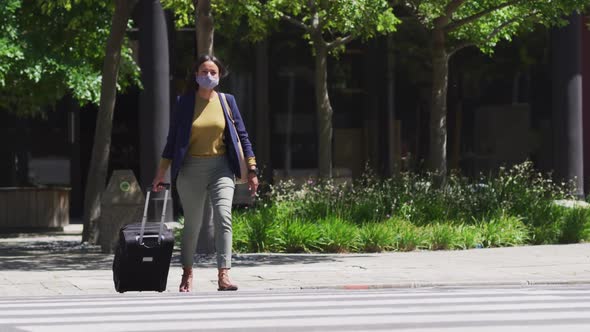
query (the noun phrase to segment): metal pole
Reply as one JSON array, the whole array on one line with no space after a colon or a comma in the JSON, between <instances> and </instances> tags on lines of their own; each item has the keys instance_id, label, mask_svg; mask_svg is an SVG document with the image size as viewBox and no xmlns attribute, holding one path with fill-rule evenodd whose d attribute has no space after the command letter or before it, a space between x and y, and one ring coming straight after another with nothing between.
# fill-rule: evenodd
<instances>
[{"instance_id":1,"label":"metal pole","mask_svg":"<svg viewBox=\"0 0 590 332\"><path fill-rule=\"evenodd\" d=\"M573 180L576 186L575 195L579 198L584 198L583 177L583 142L582 119L582 88L581 45L581 18L579 14L573 14L569 19L569 25L560 29L556 29L552 32L553 70L553 109L554 131L554 167L558 176L564 180Z\"/></svg>"},{"instance_id":2,"label":"metal pole","mask_svg":"<svg viewBox=\"0 0 590 332\"><path fill-rule=\"evenodd\" d=\"M155 176L166 140L169 124L170 102L170 67L168 34L166 16L159 0L141 0L139 4L140 8L139 41L139 64L141 69L143 89L140 94L139 124L140 146L140 183L144 186L149 185ZM169 174L165 181L170 183ZM171 209L172 203L167 207ZM171 211L166 212L171 216ZM157 204L152 207L156 208Z\"/></svg>"}]
</instances>

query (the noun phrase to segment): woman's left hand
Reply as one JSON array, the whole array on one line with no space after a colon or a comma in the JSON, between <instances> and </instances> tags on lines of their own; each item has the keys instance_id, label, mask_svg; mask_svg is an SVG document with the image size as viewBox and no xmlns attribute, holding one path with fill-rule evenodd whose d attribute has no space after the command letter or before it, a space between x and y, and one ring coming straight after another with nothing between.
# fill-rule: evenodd
<instances>
[{"instance_id":1,"label":"woman's left hand","mask_svg":"<svg viewBox=\"0 0 590 332\"><path fill-rule=\"evenodd\" d=\"M251 195L251 196L255 196L259 185L259 182L256 174L254 173L249 173L248 176L248 184Z\"/></svg>"}]
</instances>

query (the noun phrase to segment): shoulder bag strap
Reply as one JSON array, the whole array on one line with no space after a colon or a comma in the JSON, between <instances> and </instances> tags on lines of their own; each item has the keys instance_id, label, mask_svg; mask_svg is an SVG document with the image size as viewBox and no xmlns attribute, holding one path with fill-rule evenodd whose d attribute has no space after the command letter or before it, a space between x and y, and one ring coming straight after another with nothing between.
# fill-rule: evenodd
<instances>
[{"instance_id":1,"label":"shoulder bag strap","mask_svg":"<svg viewBox=\"0 0 590 332\"><path fill-rule=\"evenodd\" d=\"M235 122L233 118L233 113L224 93L219 93L221 100L225 107L228 113L230 119L234 125L235 127Z\"/></svg>"}]
</instances>

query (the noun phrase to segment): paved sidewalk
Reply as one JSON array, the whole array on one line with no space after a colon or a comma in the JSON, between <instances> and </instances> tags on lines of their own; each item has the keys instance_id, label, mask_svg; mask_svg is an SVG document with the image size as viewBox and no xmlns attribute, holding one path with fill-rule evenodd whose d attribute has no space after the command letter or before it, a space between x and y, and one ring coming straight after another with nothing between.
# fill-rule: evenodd
<instances>
[{"instance_id":1,"label":"paved sidewalk","mask_svg":"<svg viewBox=\"0 0 590 332\"><path fill-rule=\"evenodd\" d=\"M235 256L231 277L244 290L339 288L389 288L447 286L523 286L539 284L590 284L590 244L538 246L466 250L462 251L420 251L405 253L355 254L240 254ZM101 254L98 247L81 245L81 225L71 225L62 233L0 235L0 296L20 296L66 294L103 294L114 293L111 268L113 256ZM200 259L196 271L196 291L214 291L216 287L216 270L213 257ZM176 293L181 273L179 252L175 250L168 280L168 291Z\"/></svg>"}]
</instances>

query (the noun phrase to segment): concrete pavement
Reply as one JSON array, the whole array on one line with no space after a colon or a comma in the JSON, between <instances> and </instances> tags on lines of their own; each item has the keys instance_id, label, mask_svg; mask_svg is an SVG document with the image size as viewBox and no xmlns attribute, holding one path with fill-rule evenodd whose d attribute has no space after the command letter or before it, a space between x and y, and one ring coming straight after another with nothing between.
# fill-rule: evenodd
<instances>
[{"instance_id":1,"label":"concrete pavement","mask_svg":"<svg viewBox=\"0 0 590 332\"><path fill-rule=\"evenodd\" d=\"M522 286L541 284L590 284L590 244L535 246L504 248L478 249L459 251L418 251L405 253L399 252L372 254L237 254L233 260L232 279L244 290L303 289L344 288L348 289L429 287L434 286ZM81 225L71 225L63 232L35 234L24 234L0 235L0 296L18 296L72 294L105 294L114 293L111 267L113 256L102 254L97 246L81 246ZM213 257L200 257L195 273L196 292L216 290L216 270ZM168 280L168 291L176 293L181 273L179 252L175 250Z\"/></svg>"}]
</instances>

